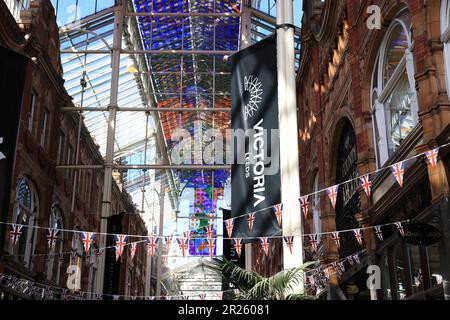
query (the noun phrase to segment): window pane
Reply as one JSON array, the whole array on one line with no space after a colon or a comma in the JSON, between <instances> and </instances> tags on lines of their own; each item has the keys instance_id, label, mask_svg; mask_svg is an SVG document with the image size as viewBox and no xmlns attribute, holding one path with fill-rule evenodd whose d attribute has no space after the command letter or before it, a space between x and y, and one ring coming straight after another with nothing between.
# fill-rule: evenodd
<instances>
[{"instance_id":1,"label":"window pane","mask_svg":"<svg viewBox=\"0 0 450 320\"><path fill-rule=\"evenodd\" d=\"M409 252L411 268L412 276L412 285L413 293L416 293L424 290L423 279L423 272L421 267L420 254L419 247L417 246L409 246L408 248Z\"/></svg>"},{"instance_id":2,"label":"window pane","mask_svg":"<svg viewBox=\"0 0 450 320\"><path fill-rule=\"evenodd\" d=\"M390 135L389 147L391 155L395 151L406 137L407 137L414 127L411 109L411 93L408 79L406 74L404 74L390 95L387 101L387 121L390 126Z\"/></svg>"},{"instance_id":3,"label":"window pane","mask_svg":"<svg viewBox=\"0 0 450 320\"><path fill-rule=\"evenodd\" d=\"M392 30L389 40L387 48L385 65L384 70L384 83L386 84L393 74L395 70L405 54L405 50L408 48L408 44L407 35L404 28L399 24Z\"/></svg>"},{"instance_id":4,"label":"window pane","mask_svg":"<svg viewBox=\"0 0 450 320\"><path fill-rule=\"evenodd\" d=\"M404 279L404 261L402 253L401 245L397 244L394 249L394 264L397 282L397 290L398 294L397 299L401 300L406 299L406 287Z\"/></svg>"}]
</instances>

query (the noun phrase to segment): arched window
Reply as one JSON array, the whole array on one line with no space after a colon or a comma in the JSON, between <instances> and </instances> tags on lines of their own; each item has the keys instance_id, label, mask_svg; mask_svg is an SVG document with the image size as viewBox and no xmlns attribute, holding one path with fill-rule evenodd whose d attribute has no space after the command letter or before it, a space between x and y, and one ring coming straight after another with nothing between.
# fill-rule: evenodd
<instances>
[{"instance_id":1,"label":"arched window","mask_svg":"<svg viewBox=\"0 0 450 320\"><path fill-rule=\"evenodd\" d=\"M58 283L60 277L60 273L63 248L63 235L62 231L59 231L57 235L58 239L55 244L55 247L50 249L50 253L48 261L47 270L47 278L57 283ZM63 230L63 226L62 213L60 208L58 205L54 204L51 209L49 221L49 228L59 230Z\"/></svg>"},{"instance_id":2,"label":"arched window","mask_svg":"<svg viewBox=\"0 0 450 320\"><path fill-rule=\"evenodd\" d=\"M317 192L321 189L319 189L319 174L317 173L314 180L313 190L314 194L312 200L313 223L314 229L314 233L316 234L320 234L322 229L321 227L320 206L320 193ZM322 242L321 241L321 237L319 235L318 237L318 243Z\"/></svg>"},{"instance_id":3,"label":"arched window","mask_svg":"<svg viewBox=\"0 0 450 320\"><path fill-rule=\"evenodd\" d=\"M395 151L418 123L418 103L414 75L414 62L411 50L412 44L410 16L408 11L404 9L391 24L379 51L372 77L371 103L373 116L375 143L377 150L378 165L382 166Z\"/></svg>"},{"instance_id":4,"label":"arched window","mask_svg":"<svg viewBox=\"0 0 450 320\"><path fill-rule=\"evenodd\" d=\"M15 256L15 260L29 268L31 265L31 257L34 251L35 245L35 231L33 227L37 218L38 212L38 201L37 194L33 185L29 180L24 177L20 177L17 181L16 186L16 196L14 205L13 218L14 223L23 225L24 226L21 231L22 233L16 246L13 246L10 241L9 250L10 254Z\"/></svg>"},{"instance_id":5,"label":"arched window","mask_svg":"<svg viewBox=\"0 0 450 320\"><path fill-rule=\"evenodd\" d=\"M442 0L441 5L441 40L443 44L444 48L445 77L446 81L447 93L450 99L450 0Z\"/></svg>"}]
</instances>

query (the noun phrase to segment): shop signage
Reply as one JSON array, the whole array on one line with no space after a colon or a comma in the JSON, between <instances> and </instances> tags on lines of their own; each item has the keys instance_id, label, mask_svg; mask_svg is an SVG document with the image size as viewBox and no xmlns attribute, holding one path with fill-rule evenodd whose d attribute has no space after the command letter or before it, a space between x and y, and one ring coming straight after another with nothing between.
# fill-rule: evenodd
<instances>
[{"instance_id":1,"label":"shop signage","mask_svg":"<svg viewBox=\"0 0 450 320\"><path fill-rule=\"evenodd\" d=\"M414 223L412 224L408 224L404 226L405 235L404 239L406 243L415 245L426 246L434 245L440 241L442 237L442 233L436 228L431 225L423 223Z\"/></svg>"},{"instance_id":2,"label":"shop signage","mask_svg":"<svg viewBox=\"0 0 450 320\"><path fill-rule=\"evenodd\" d=\"M274 214L270 214L274 205L281 203L281 183L279 167L279 123L278 100L277 65L276 52L277 52L276 37L272 36L235 54L231 57L232 65L232 81L231 85L232 107L232 128L235 136L234 147L234 161L232 167L231 187L232 191L232 217L241 217L249 213L258 212L252 231L248 227L246 218L235 219L233 237L260 237L281 235L281 230Z\"/></svg>"}]
</instances>

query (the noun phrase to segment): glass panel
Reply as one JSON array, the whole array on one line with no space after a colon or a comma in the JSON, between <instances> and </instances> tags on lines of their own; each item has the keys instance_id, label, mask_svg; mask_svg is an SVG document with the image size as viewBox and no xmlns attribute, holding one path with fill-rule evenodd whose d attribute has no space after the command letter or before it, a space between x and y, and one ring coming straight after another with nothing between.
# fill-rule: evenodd
<instances>
[{"instance_id":1,"label":"glass panel","mask_svg":"<svg viewBox=\"0 0 450 320\"><path fill-rule=\"evenodd\" d=\"M392 293L390 281L389 262L388 255L385 253L381 256L380 260L381 272L383 287L382 285L384 295L384 299L388 300L392 300Z\"/></svg>"},{"instance_id":2,"label":"glass panel","mask_svg":"<svg viewBox=\"0 0 450 320\"><path fill-rule=\"evenodd\" d=\"M401 300L406 299L406 287L404 279L404 261L401 246L402 245L398 244L394 247L394 266L396 274L396 281L398 296L397 294L397 299Z\"/></svg>"},{"instance_id":3,"label":"glass panel","mask_svg":"<svg viewBox=\"0 0 450 320\"><path fill-rule=\"evenodd\" d=\"M432 287L441 284L443 280L440 261L441 261L439 249L439 245L435 245L427 247L427 255L430 271L431 281L431 285Z\"/></svg>"},{"instance_id":4,"label":"glass panel","mask_svg":"<svg viewBox=\"0 0 450 320\"><path fill-rule=\"evenodd\" d=\"M386 84L389 80L403 57L408 46L407 35L404 28L399 24L392 30L387 47L385 64L384 69L384 83Z\"/></svg>"},{"instance_id":5,"label":"glass panel","mask_svg":"<svg viewBox=\"0 0 450 320\"><path fill-rule=\"evenodd\" d=\"M406 137L407 137L414 127L413 122L411 108L411 95L409 83L407 75L405 73L395 87L387 100L386 105L387 112L386 113L388 126L390 126L389 131L389 147L391 155L395 151Z\"/></svg>"},{"instance_id":6,"label":"glass panel","mask_svg":"<svg viewBox=\"0 0 450 320\"><path fill-rule=\"evenodd\" d=\"M421 267L420 256L419 247L417 246L410 246L408 247L410 259L410 263L412 275L412 285L413 293L418 293L416 292L424 291L423 274L422 268Z\"/></svg>"}]
</instances>

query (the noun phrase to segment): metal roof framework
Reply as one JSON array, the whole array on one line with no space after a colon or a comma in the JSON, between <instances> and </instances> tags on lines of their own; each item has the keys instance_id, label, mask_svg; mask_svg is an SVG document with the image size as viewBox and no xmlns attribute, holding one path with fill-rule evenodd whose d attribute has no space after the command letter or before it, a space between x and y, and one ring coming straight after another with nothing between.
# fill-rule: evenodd
<instances>
[{"instance_id":1,"label":"metal roof framework","mask_svg":"<svg viewBox=\"0 0 450 320\"><path fill-rule=\"evenodd\" d=\"M230 167L226 165L190 165L176 166L172 164L170 153L176 143L170 138L176 128L184 128L194 135L194 127L203 131L210 129L227 130L231 125L231 66L226 58L241 47L243 38L242 23L250 24L250 43L256 43L276 30L276 18L251 7L257 2L245 0L214 0L89 0L89 10L76 11L60 29L61 60L63 66L66 89L73 98L76 108L62 108L67 112L80 112L105 161L101 167L105 168L105 185L111 185L111 175L114 170L122 171L124 178L124 187L140 205L142 212L155 211L155 193L160 197L161 190L167 193L165 209L178 210L181 192L186 186L193 187L200 185L222 187L229 183ZM77 6L87 5L85 0L52 0L58 15L71 1ZM104 191L102 216L110 216L110 192ZM74 163L58 167L67 170L80 170L94 168ZM298 51L300 32L298 28L295 38ZM151 225L158 223L152 219Z\"/></svg>"}]
</instances>

